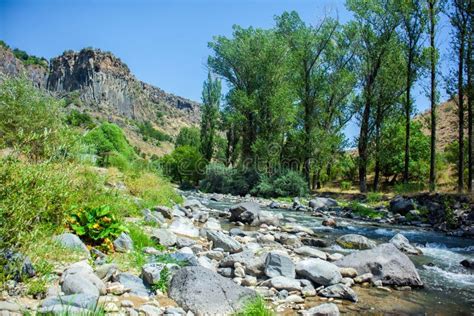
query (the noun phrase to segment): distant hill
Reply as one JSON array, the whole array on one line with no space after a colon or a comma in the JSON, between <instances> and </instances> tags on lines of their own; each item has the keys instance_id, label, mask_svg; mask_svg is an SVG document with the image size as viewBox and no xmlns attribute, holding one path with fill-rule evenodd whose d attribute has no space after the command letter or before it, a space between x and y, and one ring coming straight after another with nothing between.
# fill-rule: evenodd
<instances>
[{"instance_id":1,"label":"distant hill","mask_svg":"<svg viewBox=\"0 0 474 316\"><path fill-rule=\"evenodd\" d=\"M182 127L199 124L200 114L199 103L168 93L158 88L138 80L121 60L109 52L104 52L98 49L86 48L78 52L68 51L48 62L43 58L28 56L25 52L18 50L13 50L2 42L0 46L0 73L15 76L22 74L26 75L36 86L47 90L56 96L67 99L67 108L85 112L96 118L108 120L121 126L125 131L132 144L148 154L160 154L170 151L172 145L165 142L158 148L148 141L144 141L137 126L141 123L148 122L156 129L172 137L177 135Z\"/></svg>"},{"instance_id":2,"label":"distant hill","mask_svg":"<svg viewBox=\"0 0 474 316\"><path fill-rule=\"evenodd\" d=\"M455 100L452 99L440 104L437 108L437 119L436 138L437 136L436 145L437 149L443 152L447 145L458 139L458 108ZM423 132L427 135L431 134L430 124L431 118L431 110L428 110L415 117L415 120L423 123ZM465 135L467 138L467 112L465 122L466 126L465 131Z\"/></svg>"}]
</instances>

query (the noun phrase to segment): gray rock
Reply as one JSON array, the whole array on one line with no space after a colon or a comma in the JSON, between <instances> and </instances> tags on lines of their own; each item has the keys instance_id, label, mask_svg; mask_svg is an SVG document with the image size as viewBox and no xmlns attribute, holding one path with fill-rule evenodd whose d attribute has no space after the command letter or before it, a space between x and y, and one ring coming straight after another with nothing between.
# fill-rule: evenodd
<instances>
[{"instance_id":1,"label":"gray rock","mask_svg":"<svg viewBox=\"0 0 474 316\"><path fill-rule=\"evenodd\" d=\"M340 267L352 267L356 269L359 275L366 273L372 273L374 277L373 281L381 280L384 285L405 286L422 287L423 284L414 265L406 255L400 251L392 244L386 243L369 250L365 250L353 253L346 256L340 260L336 261L335 264Z\"/></svg>"},{"instance_id":2,"label":"gray rock","mask_svg":"<svg viewBox=\"0 0 474 316\"><path fill-rule=\"evenodd\" d=\"M319 292L319 295L330 298L338 298L345 299L349 300L353 302L357 302L358 298L355 292L349 287L343 284L336 284L326 287Z\"/></svg>"},{"instance_id":3,"label":"gray rock","mask_svg":"<svg viewBox=\"0 0 474 316\"><path fill-rule=\"evenodd\" d=\"M80 294L68 295L61 296L51 297L46 298L41 304L41 308L44 310L52 306L59 305L63 305L72 306L84 309L94 310L97 306L98 296L93 295L89 294L81 293Z\"/></svg>"},{"instance_id":4,"label":"gray rock","mask_svg":"<svg viewBox=\"0 0 474 316\"><path fill-rule=\"evenodd\" d=\"M57 315L89 315L91 312L91 310L63 304L56 304L58 305L54 305L46 307L42 307L38 309L38 313L52 315L50 314Z\"/></svg>"},{"instance_id":5,"label":"gray rock","mask_svg":"<svg viewBox=\"0 0 474 316\"><path fill-rule=\"evenodd\" d=\"M396 196L395 198L390 201L390 205L389 210L393 213L397 213L403 215L405 215L410 211L415 209L415 205L413 200L411 199L404 198L401 196Z\"/></svg>"},{"instance_id":6,"label":"gray rock","mask_svg":"<svg viewBox=\"0 0 474 316\"><path fill-rule=\"evenodd\" d=\"M283 276L285 277L295 279L295 265L289 256L278 252L271 252L267 254L265 261L265 271L264 269L266 275L271 278L279 276Z\"/></svg>"},{"instance_id":7,"label":"gray rock","mask_svg":"<svg viewBox=\"0 0 474 316\"><path fill-rule=\"evenodd\" d=\"M151 239L166 247L170 247L175 245L177 241L177 236L171 231L167 229L152 229L150 233L151 235Z\"/></svg>"},{"instance_id":8,"label":"gray rock","mask_svg":"<svg viewBox=\"0 0 474 316\"><path fill-rule=\"evenodd\" d=\"M130 293L138 296L147 297L151 294L150 290L146 287L142 279L138 277L128 273L121 273L116 277L116 281L120 283L126 287L131 289Z\"/></svg>"},{"instance_id":9,"label":"gray rock","mask_svg":"<svg viewBox=\"0 0 474 316\"><path fill-rule=\"evenodd\" d=\"M309 207L313 209L325 208L335 206L339 205L338 204L336 200L329 198L322 197L318 197L309 201Z\"/></svg>"},{"instance_id":10,"label":"gray rock","mask_svg":"<svg viewBox=\"0 0 474 316\"><path fill-rule=\"evenodd\" d=\"M253 252L249 250L246 250L239 253L229 255L224 258L220 263L220 267L234 267L236 262L240 263L245 266L245 273L255 276L262 276L264 273L264 269L266 256L265 254L257 255Z\"/></svg>"},{"instance_id":11,"label":"gray rock","mask_svg":"<svg viewBox=\"0 0 474 316\"><path fill-rule=\"evenodd\" d=\"M73 264L66 269L62 274L60 282L62 287L62 291L67 295L78 294L82 293L97 296L100 294L106 294L106 288L104 283L98 276L94 274L93 270L86 262L82 261Z\"/></svg>"},{"instance_id":12,"label":"gray rock","mask_svg":"<svg viewBox=\"0 0 474 316\"><path fill-rule=\"evenodd\" d=\"M15 303L6 301L0 301L0 311L16 312L20 312L22 308L21 307L21 306Z\"/></svg>"},{"instance_id":13,"label":"gray rock","mask_svg":"<svg viewBox=\"0 0 474 316\"><path fill-rule=\"evenodd\" d=\"M409 240L403 235L399 233L398 233L390 240L390 244L391 243L400 250L408 254L413 255L417 255L422 254L422 251L418 248L410 244Z\"/></svg>"},{"instance_id":14,"label":"gray rock","mask_svg":"<svg viewBox=\"0 0 474 316\"><path fill-rule=\"evenodd\" d=\"M106 279L107 281L112 277L114 273L118 271L118 267L116 264L112 263L113 264L104 264L97 267L95 273L99 278L103 280Z\"/></svg>"},{"instance_id":15,"label":"gray rock","mask_svg":"<svg viewBox=\"0 0 474 316\"><path fill-rule=\"evenodd\" d=\"M319 258L323 260L327 260L327 256L326 253L315 248L308 246L302 246L302 247L295 249L294 252L298 254L303 256Z\"/></svg>"},{"instance_id":16,"label":"gray rock","mask_svg":"<svg viewBox=\"0 0 474 316\"><path fill-rule=\"evenodd\" d=\"M169 219L173 219L173 212L169 207L163 206L158 206L154 208L154 211L162 215L164 218Z\"/></svg>"},{"instance_id":17,"label":"gray rock","mask_svg":"<svg viewBox=\"0 0 474 316\"><path fill-rule=\"evenodd\" d=\"M183 235L189 237L195 238L199 237L199 229L194 226L192 221L186 218L180 217L173 219L173 222L169 225L169 230L176 234Z\"/></svg>"},{"instance_id":18,"label":"gray rock","mask_svg":"<svg viewBox=\"0 0 474 316\"><path fill-rule=\"evenodd\" d=\"M301 290L301 286L300 281L293 278L290 278L282 276L277 276L262 282L261 286L273 287L278 290L299 291Z\"/></svg>"},{"instance_id":19,"label":"gray rock","mask_svg":"<svg viewBox=\"0 0 474 316\"><path fill-rule=\"evenodd\" d=\"M304 245L309 246L323 248L328 247L329 245L326 240L318 238L302 238L301 241Z\"/></svg>"},{"instance_id":20,"label":"gray rock","mask_svg":"<svg viewBox=\"0 0 474 316\"><path fill-rule=\"evenodd\" d=\"M75 250L83 252L89 255L90 254L88 249L86 246L77 235L70 233L65 233L61 234L52 238L62 246L66 248Z\"/></svg>"},{"instance_id":21,"label":"gray rock","mask_svg":"<svg viewBox=\"0 0 474 316\"><path fill-rule=\"evenodd\" d=\"M185 237L177 237L176 241L176 245L178 248L189 247L190 247L196 244L197 242L193 239Z\"/></svg>"},{"instance_id":22,"label":"gray rock","mask_svg":"<svg viewBox=\"0 0 474 316\"><path fill-rule=\"evenodd\" d=\"M472 259L465 259L460 262L460 264L466 268L470 269L474 269L474 260Z\"/></svg>"},{"instance_id":23,"label":"gray rock","mask_svg":"<svg viewBox=\"0 0 474 316\"><path fill-rule=\"evenodd\" d=\"M296 264L296 273L302 277L310 280L314 282L319 285L323 285L325 286L335 284L341 281L342 277L337 266L333 264L315 257L314 259L308 259L301 261Z\"/></svg>"},{"instance_id":24,"label":"gray rock","mask_svg":"<svg viewBox=\"0 0 474 316\"><path fill-rule=\"evenodd\" d=\"M166 222L166 221L162 214L159 213L154 211L150 211L149 209L144 209L146 210L143 210L144 221L147 223L150 223L160 225Z\"/></svg>"},{"instance_id":25,"label":"gray rock","mask_svg":"<svg viewBox=\"0 0 474 316\"><path fill-rule=\"evenodd\" d=\"M340 315L339 310L336 304L332 303L325 303L311 308L302 312L302 316L338 316Z\"/></svg>"},{"instance_id":26,"label":"gray rock","mask_svg":"<svg viewBox=\"0 0 474 316\"><path fill-rule=\"evenodd\" d=\"M218 230L218 231L222 230L222 228L219 221L217 219L213 218L209 218L207 222L204 224L203 228L210 230Z\"/></svg>"},{"instance_id":27,"label":"gray rock","mask_svg":"<svg viewBox=\"0 0 474 316\"><path fill-rule=\"evenodd\" d=\"M129 235L124 232L122 232L117 239L114 240L113 244L116 251L121 252L128 252L133 250L134 249L133 244L133 242Z\"/></svg>"},{"instance_id":28,"label":"gray rock","mask_svg":"<svg viewBox=\"0 0 474 316\"><path fill-rule=\"evenodd\" d=\"M242 237L247 235L246 232L243 231L239 228L231 228L229 232L230 236L240 236Z\"/></svg>"},{"instance_id":29,"label":"gray rock","mask_svg":"<svg viewBox=\"0 0 474 316\"><path fill-rule=\"evenodd\" d=\"M199 209L204 207L200 201L196 199L186 199L183 203L183 207L189 209Z\"/></svg>"},{"instance_id":30,"label":"gray rock","mask_svg":"<svg viewBox=\"0 0 474 316\"><path fill-rule=\"evenodd\" d=\"M229 267L227 268L221 268L217 269L217 272L223 276L228 278L232 278L233 276L233 269Z\"/></svg>"},{"instance_id":31,"label":"gray rock","mask_svg":"<svg viewBox=\"0 0 474 316\"><path fill-rule=\"evenodd\" d=\"M219 231L207 231L207 238L213 242L213 249L216 248L221 248L231 253L236 253L242 251L242 247L241 244L232 238Z\"/></svg>"},{"instance_id":32,"label":"gray rock","mask_svg":"<svg viewBox=\"0 0 474 316\"><path fill-rule=\"evenodd\" d=\"M158 283L161 277L161 273L165 267L166 267L171 274L179 269L179 266L175 264L155 263L148 263L143 266L141 275L145 283L149 285L153 285Z\"/></svg>"},{"instance_id":33,"label":"gray rock","mask_svg":"<svg viewBox=\"0 0 474 316\"><path fill-rule=\"evenodd\" d=\"M149 304L145 304L141 306L138 309L141 314L147 316L160 316L164 313L163 312L159 307Z\"/></svg>"},{"instance_id":34,"label":"gray rock","mask_svg":"<svg viewBox=\"0 0 474 316\"><path fill-rule=\"evenodd\" d=\"M169 288L169 297L176 301L178 305L186 310L190 310L196 315L232 314L241 310L244 305L248 300L256 297L256 292L247 288L237 285L233 281L207 269L202 267L185 267L176 272L171 281Z\"/></svg>"},{"instance_id":35,"label":"gray rock","mask_svg":"<svg viewBox=\"0 0 474 316\"><path fill-rule=\"evenodd\" d=\"M171 258L178 261L181 261L189 266L197 266L200 264L199 263L196 256L194 254L190 253L188 253L176 252L176 253L169 254Z\"/></svg>"},{"instance_id":36,"label":"gray rock","mask_svg":"<svg viewBox=\"0 0 474 316\"><path fill-rule=\"evenodd\" d=\"M28 277L32 277L36 275L36 272L30 258L26 256L21 253L13 251L9 249L0 249L0 261L5 263L2 267L3 274L12 277L16 281L20 282L23 278ZM1 236L0 239L1 242Z\"/></svg>"},{"instance_id":37,"label":"gray rock","mask_svg":"<svg viewBox=\"0 0 474 316\"><path fill-rule=\"evenodd\" d=\"M347 234L337 238L336 242L341 246L348 249L370 249L376 247L376 243L373 241L369 239L364 236L356 234Z\"/></svg>"},{"instance_id":38,"label":"gray rock","mask_svg":"<svg viewBox=\"0 0 474 316\"><path fill-rule=\"evenodd\" d=\"M230 221L238 222L237 221L247 224L252 224L257 217L260 211L260 207L257 203L251 202L244 202L233 206L229 209L231 214Z\"/></svg>"}]
</instances>

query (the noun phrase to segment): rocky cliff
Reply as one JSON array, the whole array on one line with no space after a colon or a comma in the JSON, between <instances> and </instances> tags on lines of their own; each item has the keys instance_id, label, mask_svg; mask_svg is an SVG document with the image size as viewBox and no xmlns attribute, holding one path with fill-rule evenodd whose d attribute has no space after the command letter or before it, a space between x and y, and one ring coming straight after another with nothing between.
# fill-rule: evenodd
<instances>
[{"instance_id":1,"label":"rocky cliff","mask_svg":"<svg viewBox=\"0 0 474 316\"><path fill-rule=\"evenodd\" d=\"M121 60L109 52L86 48L78 52L68 51L50 61L48 66L42 65L28 65L13 54L12 50L4 46L0 46L0 73L14 76L24 73L36 86L49 90L52 94L67 99L69 108L76 108L93 116L117 123L123 127L134 145L149 153L161 153L141 140L137 132L136 123L148 121L153 127L172 136L177 135L182 127L199 124L200 112L198 103L166 92L158 88L138 80Z\"/></svg>"}]
</instances>

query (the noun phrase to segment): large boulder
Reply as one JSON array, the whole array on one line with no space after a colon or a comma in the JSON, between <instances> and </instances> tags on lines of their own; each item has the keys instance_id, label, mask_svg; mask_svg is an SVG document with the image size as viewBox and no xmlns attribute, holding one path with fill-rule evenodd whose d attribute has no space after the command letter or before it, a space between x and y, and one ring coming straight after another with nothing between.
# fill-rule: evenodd
<instances>
[{"instance_id":1,"label":"large boulder","mask_svg":"<svg viewBox=\"0 0 474 316\"><path fill-rule=\"evenodd\" d=\"M88 249L87 247L81 240L77 235L70 233L64 233L53 237L53 240L60 244L62 247L74 250L81 252L83 252L88 255L90 254Z\"/></svg>"},{"instance_id":2,"label":"large boulder","mask_svg":"<svg viewBox=\"0 0 474 316\"><path fill-rule=\"evenodd\" d=\"M282 276L278 276L267 280L262 283L262 286L270 287L271 288L272 287L278 290L297 291L301 291L301 285L300 281L293 278L290 278Z\"/></svg>"},{"instance_id":3,"label":"large boulder","mask_svg":"<svg viewBox=\"0 0 474 316\"><path fill-rule=\"evenodd\" d=\"M265 274L271 278L279 276L283 276L289 278L295 278L295 265L289 256L278 252L271 252L266 256L265 265Z\"/></svg>"},{"instance_id":4,"label":"large boulder","mask_svg":"<svg viewBox=\"0 0 474 316\"><path fill-rule=\"evenodd\" d=\"M230 208L230 214L231 212L230 220L236 222L243 222L241 223L257 226L264 224L278 226L281 216L268 211L262 211L257 203L251 202L242 202Z\"/></svg>"},{"instance_id":5,"label":"large boulder","mask_svg":"<svg viewBox=\"0 0 474 316\"><path fill-rule=\"evenodd\" d=\"M241 310L247 301L256 298L256 292L247 288L238 285L231 280L224 277L206 268L205 267L186 267L181 269L175 273L170 283L169 290L169 295L178 305L186 310L190 310L196 315L222 315L233 314Z\"/></svg>"},{"instance_id":6,"label":"large boulder","mask_svg":"<svg viewBox=\"0 0 474 316\"><path fill-rule=\"evenodd\" d=\"M62 284L62 290L66 295L79 294L88 294L96 296L106 293L106 288L104 283L98 276L94 274L92 267L90 267L88 263L83 261L72 264L63 273L61 277L60 283Z\"/></svg>"},{"instance_id":7,"label":"large boulder","mask_svg":"<svg viewBox=\"0 0 474 316\"><path fill-rule=\"evenodd\" d=\"M244 251L226 256L220 263L220 266L224 268L233 268L236 262L242 264L245 268L245 272L250 275L257 276L262 276L264 273L266 254L257 255L253 251L249 250L244 250Z\"/></svg>"},{"instance_id":8,"label":"large boulder","mask_svg":"<svg viewBox=\"0 0 474 316\"><path fill-rule=\"evenodd\" d=\"M120 273L115 277L115 281L119 282L121 284L126 288L130 289L130 293L139 296L143 297L147 297L150 296L151 292L145 285L144 281L140 278L134 275L127 273Z\"/></svg>"},{"instance_id":9,"label":"large boulder","mask_svg":"<svg viewBox=\"0 0 474 316\"><path fill-rule=\"evenodd\" d=\"M174 220L170 225L168 229L174 233L185 236L195 238L199 237L199 229L193 225L193 224L192 220L183 217L179 217L174 219Z\"/></svg>"},{"instance_id":10,"label":"large boulder","mask_svg":"<svg viewBox=\"0 0 474 316\"><path fill-rule=\"evenodd\" d=\"M317 197L309 201L309 207L313 209L327 208L328 207L337 206L338 204L336 200L329 198L321 197Z\"/></svg>"},{"instance_id":11,"label":"large boulder","mask_svg":"<svg viewBox=\"0 0 474 316\"><path fill-rule=\"evenodd\" d=\"M82 293L80 294L69 295L59 296L55 296L47 297L41 304L40 312L45 314L50 313L54 314L55 311L62 310L59 306L63 306L65 311L69 311L69 307L74 307L87 310L93 310L97 307L98 296L93 295L89 294Z\"/></svg>"},{"instance_id":12,"label":"large boulder","mask_svg":"<svg viewBox=\"0 0 474 316\"><path fill-rule=\"evenodd\" d=\"M166 247L170 247L175 245L177 241L177 236L171 231L167 229L152 229L151 232L151 239Z\"/></svg>"},{"instance_id":13,"label":"large boulder","mask_svg":"<svg viewBox=\"0 0 474 316\"><path fill-rule=\"evenodd\" d=\"M356 234L347 234L337 238L336 242L341 246L344 248L351 249L370 249L376 247L376 243L372 240L369 239L364 236Z\"/></svg>"},{"instance_id":14,"label":"large boulder","mask_svg":"<svg viewBox=\"0 0 474 316\"><path fill-rule=\"evenodd\" d=\"M221 248L225 251L227 251L231 253L236 253L242 251L242 247L241 244L229 236L219 231L210 230L206 232L207 234L207 238L213 242L213 249L216 248Z\"/></svg>"},{"instance_id":15,"label":"large boulder","mask_svg":"<svg viewBox=\"0 0 474 316\"><path fill-rule=\"evenodd\" d=\"M390 240L390 244L391 243L400 250L408 254L413 255L417 255L422 254L422 251L418 248L410 244L409 240L403 235L399 233L398 233Z\"/></svg>"},{"instance_id":16,"label":"large boulder","mask_svg":"<svg viewBox=\"0 0 474 316\"><path fill-rule=\"evenodd\" d=\"M423 283L414 265L407 256L390 243L386 243L380 245L375 248L352 253L334 263L340 267L351 267L357 270L359 275L366 273L372 273L373 277L373 281L381 280L384 285L403 286L422 287Z\"/></svg>"},{"instance_id":17,"label":"large boulder","mask_svg":"<svg viewBox=\"0 0 474 316\"><path fill-rule=\"evenodd\" d=\"M415 204L413 200L411 199L405 198L401 196L396 196L395 198L390 201L390 203L389 210L393 213L398 213L402 215L405 215L410 211L415 209Z\"/></svg>"},{"instance_id":18,"label":"large boulder","mask_svg":"<svg viewBox=\"0 0 474 316\"><path fill-rule=\"evenodd\" d=\"M301 261L296 264L296 273L300 276L308 279L319 285L323 285L326 286L338 283L342 280L342 277L337 266L333 264L318 258L314 258Z\"/></svg>"}]
</instances>

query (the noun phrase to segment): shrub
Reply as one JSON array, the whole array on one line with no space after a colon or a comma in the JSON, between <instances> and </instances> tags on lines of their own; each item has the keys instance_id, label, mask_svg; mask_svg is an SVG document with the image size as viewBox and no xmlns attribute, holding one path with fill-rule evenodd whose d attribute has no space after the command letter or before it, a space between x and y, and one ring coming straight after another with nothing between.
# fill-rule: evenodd
<instances>
[{"instance_id":1,"label":"shrub","mask_svg":"<svg viewBox=\"0 0 474 316\"><path fill-rule=\"evenodd\" d=\"M275 314L274 313L271 309L267 307L263 298L259 296L259 297L256 298L247 302L243 308L242 310L237 313L236 312L236 316L272 316Z\"/></svg>"},{"instance_id":2,"label":"shrub","mask_svg":"<svg viewBox=\"0 0 474 316\"><path fill-rule=\"evenodd\" d=\"M0 83L0 147L8 147L13 148L30 159L36 161L50 160L54 158L61 158L68 155L74 146L75 139L70 131L67 130L63 124L63 116L60 110L60 102L36 89L25 79L17 79L7 79Z\"/></svg>"},{"instance_id":3,"label":"shrub","mask_svg":"<svg viewBox=\"0 0 474 316\"><path fill-rule=\"evenodd\" d=\"M200 148L200 131L198 128L194 127L185 127L180 130L180 131L176 139L175 144L176 147L184 146L188 146L198 148Z\"/></svg>"},{"instance_id":4,"label":"shrub","mask_svg":"<svg viewBox=\"0 0 474 316\"><path fill-rule=\"evenodd\" d=\"M356 202L351 202L348 207L351 209L352 213L354 213L361 216L366 217L373 219L380 218L382 217L382 214L378 212L371 208Z\"/></svg>"},{"instance_id":5,"label":"shrub","mask_svg":"<svg viewBox=\"0 0 474 316\"><path fill-rule=\"evenodd\" d=\"M234 168L229 168L219 163L211 163L206 168L203 180L200 182L200 189L206 192L225 193L223 194L229 193L233 195L245 195L251 191L260 180L260 177L256 171L252 170L241 170Z\"/></svg>"},{"instance_id":6,"label":"shrub","mask_svg":"<svg viewBox=\"0 0 474 316\"><path fill-rule=\"evenodd\" d=\"M127 230L125 226L117 220L115 215L111 211L109 206L102 206L98 207L92 208L87 207L81 208L73 212L69 220L69 224L71 228L77 235L82 237L83 239L110 251L113 250L112 240L117 237L123 232Z\"/></svg>"},{"instance_id":7,"label":"shrub","mask_svg":"<svg viewBox=\"0 0 474 316\"><path fill-rule=\"evenodd\" d=\"M407 183L403 183L395 184L394 188L394 192L397 194L405 194L410 193L423 191L425 189L425 185L422 183L411 182Z\"/></svg>"},{"instance_id":8,"label":"shrub","mask_svg":"<svg viewBox=\"0 0 474 316\"><path fill-rule=\"evenodd\" d=\"M267 197L274 197L297 196L302 196L306 195L308 191L306 182L303 178L298 172L291 170L283 170L270 178L266 177L263 177L259 184L252 190L253 194L262 196Z\"/></svg>"},{"instance_id":9,"label":"shrub","mask_svg":"<svg viewBox=\"0 0 474 316\"><path fill-rule=\"evenodd\" d=\"M72 110L66 117L66 123L69 125L77 127L83 127L89 129L91 129L95 127L95 123L94 123L92 118L89 114L84 112L80 112L77 110Z\"/></svg>"},{"instance_id":10,"label":"shrub","mask_svg":"<svg viewBox=\"0 0 474 316\"><path fill-rule=\"evenodd\" d=\"M374 203L382 201L383 197L384 196L380 193L376 192L369 192L366 198L368 203Z\"/></svg>"},{"instance_id":11,"label":"shrub","mask_svg":"<svg viewBox=\"0 0 474 316\"><path fill-rule=\"evenodd\" d=\"M17 48L16 47L13 51L14 56L19 59L26 65L39 65L39 66L47 68L48 66L48 62L45 58L41 58L36 56L27 54L26 52Z\"/></svg>"},{"instance_id":12,"label":"shrub","mask_svg":"<svg viewBox=\"0 0 474 316\"><path fill-rule=\"evenodd\" d=\"M150 138L157 140L158 142L163 141L171 141L172 139L170 136L154 128L153 127L150 122L146 121L146 122L138 124L138 129L139 127L140 132L143 136L143 139L146 141Z\"/></svg>"},{"instance_id":13,"label":"shrub","mask_svg":"<svg viewBox=\"0 0 474 316\"><path fill-rule=\"evenodd\" d=\"M128 142L121 128L114 124L105 122L99 126L88 132L84 138L87 143L94 147L95 151L99 158L99 164L103 166L110 166L109 158L111 155L120 154L125 160L131 161L137 158L137 156L133 148Z\"/></svg>"},{"instance_id":14,"label":"shrub","mask_svg":"<svg viewBox=\"0 0 474 316\"><path fill-rule=\"evenodd\" d=\"M171 154L166 155L159 161L164 174L170 177L174 181L184 184L189 183L197 186L199 180L203 175L207 162L196 147L186 146L180 146L174 150Z\"/></svg>"},{"instance_id":15,"label":"shrub","mask_svg":"<svg viewBox=\"0 0 474 316\"><path fill-rule=\"evenodd\" d=\"M352 182L350 181L341 181L340 184L340 188L342 191L346 191L351 189L352 185Z\"/></svg>"}]
</instances>

